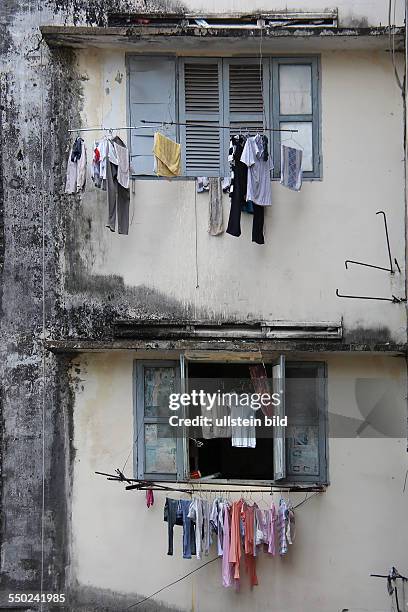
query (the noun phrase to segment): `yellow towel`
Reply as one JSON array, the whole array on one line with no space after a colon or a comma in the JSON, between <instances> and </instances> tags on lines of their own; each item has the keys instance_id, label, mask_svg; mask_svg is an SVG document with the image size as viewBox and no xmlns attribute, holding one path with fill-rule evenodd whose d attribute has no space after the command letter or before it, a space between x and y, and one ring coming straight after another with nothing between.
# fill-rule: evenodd
<instances>
[{"instance_id":1,"label":"yellow towel","mask_svg":"<svg viewBox=\"0 0 408 612\"><path fill-rule=\"evenodd\" d=\"M154 135L154 142L153 151L156 163L155 167L155 171L158 176L168 176L166 177L179 176L181 173L181 145L170 139L157 131Z\"/></svg>"}]
</instances>

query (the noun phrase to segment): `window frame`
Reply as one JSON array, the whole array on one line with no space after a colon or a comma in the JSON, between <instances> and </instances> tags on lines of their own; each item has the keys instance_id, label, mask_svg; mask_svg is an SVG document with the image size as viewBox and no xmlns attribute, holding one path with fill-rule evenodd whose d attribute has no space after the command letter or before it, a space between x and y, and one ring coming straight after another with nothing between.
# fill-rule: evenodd
<instances>
[{"instance_id":1,"label":"window frame","mask_svg":"<svg viewBox=\"0 0 408 612\"><path fill-rule=\"evenodd\" d=\"M181 377L180 363L176 360L139 360L135 359L133 366L133 391L134 439L133 446L134 450L133 457L133 471L137 478L152 481L168 481L173 482L182 480L185 475L184 470L183 439L177 435L176 440L176 473L148 473L144 471L145 463L145 438L144 433L146 424L168 424L168 417L145 417L145 410L144 379L144 368L154 367L158 368L163 367L174 367L178 373L178 380L181 386L182 376Z\"/></svg>"},{"instance_id":2,"label":"window frame","mask_svg":"<svg viewBox=\"0 0 408 612\"><path fill-rule=\"evenodd\" d=\"M273 58L271 62L271 67L272 73L270 81L271 89L272 110L271 115L273 129L279 129L281 123L298 122L303 123L312 123L313 171L303 171L302 176L303 180L321 179L321 111L320 113L321 83L320 56L316 55L303 56L287 56ZM311 79L312 113L308 114L285 115L280 113L280 94L279 67L282 65L311 65ZM275 179L280 178L281 152L281 137L274 139L274 168L273 175ZM280 136L281 132L273 132ZM293 138L296 140L296 133Z\"/></svg>"},{"instance_id":3,"label":"window frame","mask_svg":"<svg viewBox=\"0 0 408 612\"><path fill-rule=\"evenodd\" d=\"M135 476L139 479L153 481L185 482L189 480L189 470L188 439L186 434L176 436L176 459L177 473L172 474L144 473L145 442L144 437L144 427L146 423L165 423L169 421L164 417L144 417L144 367L175 367L178 372L181 394L187 390L186 383L188 379L188 362L182 353L179 360L154 360L135 359L133 369L134 408L133 412L134 418L134 447L133 468ZM285 473L284 477L259 480L252 479L202 478L193 481L198 484L209 482L222 485L235 484L258 486L299 486L303 488L322 487L329 484L328 477L328 392L327 363L319 360L288 360L282 355L277 359L265 362L280 367L290 364L299 367L317 367L319 371L318 379L320 387L322 404L319 408L318 422L319 426L318 442L319 452L319 476L295 475L288 476L286 472L287 454L286 436L283 437L283 461ZM275 436L271 446L271 452L275 453ZM213 363L217 362L216 355ZM280 416L284 416L284 405L283 412Z\"/></svg>"},{"instance_id":4,"label":"window frame","mask_svg":"<svg viewBox=\"0 0 408 612\"><path fill-rule=\"evenodd\" d=\"M312 123L313 167L313 171L303 171L303 181L322 181L322 127L321 104L321 60L319 54L305 54L303 55L267 55L263 57L264 93L265 112L269 128L279 129L280 123L295 121ZM220 108L219 112L220 124L225 125L230 124L229 109L229 65L236 63L259 63L259 58L246 55L241 57L219 56L192 57L167 54L163 56L156 54L140 54L130 53L126 55L127 67L127 114L128 124L132 125L130 98L131 98L131 72L129 68L132 57L142 56L155 58L162 57L168 60L174 57L175 63L175 80L176 102L174 112L177 121L183 121L184 97L184 63L198 63L219 62L221 79L220 88ZM300 65L306 64L311 65L312 111L311 115L281 115L279 107L280 98L279 93L279 65ZM229 176L230 172L227 156L229 137L228 130L220 129L220 163L218 177ZM281 141L279 132L270 132L270 141L274 159L273 181L280 179L280 149ZM176 137L182 145L182 175L170 180L194 180L196 175L186 173L185 152L185 126L175 126ZM154 175L138 174L133 172L132 177L144 180L164 180ZM138 155L131 150L132 137L129 147L132 158ZM226 155L221 155L224 150Z\"/></svg>"},{"instance_id":5,"label":"window frame","mask_svg":"<svg viewBox=\"0 0 408 612\"><path fill-rule=\"evenodd\" d=\"M320 390L320 395L322 399L322 404L319 408L318 419L318 425L319 429L318 436L319 477L318 480L320 484L328 484L328 401L327 362L310 360L305 361L295 360L289 360L286 363L301 369L305 369L313 367L318 369L318 375L317 379ZM316 482L316 476L298 475L291 474L289 477L286 473L286 480L291 483L312 483ZM287 454L288 450L286 447L285 457L286 463L288 456Z\"/></svg>"}]
</instances>

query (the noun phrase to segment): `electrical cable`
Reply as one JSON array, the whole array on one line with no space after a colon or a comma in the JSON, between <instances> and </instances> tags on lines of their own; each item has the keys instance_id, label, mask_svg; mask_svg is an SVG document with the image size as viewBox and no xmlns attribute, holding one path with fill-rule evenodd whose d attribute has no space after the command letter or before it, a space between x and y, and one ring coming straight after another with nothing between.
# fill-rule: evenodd
<instances>
[{"instance_id":1,"label":"electrical cable","mask_svg":"<svg viewBox=\"0 0 408 612\"><path fill-rule=\"evenodd\" d=\"M266 131L267 127L267 123L265 105L264 89L263 76L263 53L262 49L263 39L263 25L261 25L260 35L259 58L259 76L261 88L262 103L263 121L263 130Z\"/></svg>"},{"instance_id":2,"label":"electrical cable","mask_svg":"<svg viewBox=\"0 0 408 612\"><path fill-rule=\"evenodd\" d=\"M195 261L196 283L196 289L200 288L199 287L199 279L198 256L198 231L197 208L197 190L194 182L194 190L195 194L194 203L195 225Z\"/></svg>"},{"instance_id":3,"label":"electrical cable","mask_svg":"<svg viewBox=\"0 0 408 612\"><path fill-rule=\"evenodd\" d=\"M46 269L45 256L45 190L44 159L44 86L43 45L41 39L40 44L40 60L41 82L40 107L41 121L40 143L41 151L41 195L42 217L42 333L43 337L42 348L42 427L41 435L42 439L42 472L41 513L41 559L40 582L40 611L43 610L44 570L45 562L44 548L45 536L45 417L46 395L46 350L45 346L46 330L46 311L45 300L46 286L45 273Z\"/></svg>"},{"instance_id":4,"label":"electrical cable","mask_svg":"<svg viewBox=\"0 0 408 612\"><path fill-rule=\"evenodd\" d=\"M126 610L133 608L140 605L150 599L164 590L180 582L194 573L213 562L220 558L217 556L198 567L176 580L166 585L154 593L131 605L126 608Z\"/></svg>"}]
</instances>

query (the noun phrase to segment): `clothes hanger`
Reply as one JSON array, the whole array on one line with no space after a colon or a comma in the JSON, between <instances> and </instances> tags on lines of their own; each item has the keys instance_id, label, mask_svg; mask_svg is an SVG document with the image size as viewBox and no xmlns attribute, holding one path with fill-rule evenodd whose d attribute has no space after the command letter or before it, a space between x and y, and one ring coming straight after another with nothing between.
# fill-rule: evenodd
<instances>
[{"instance_id":1,"label":"clothes hanger","mask_svg":"<svg viewBox=\"0 0 408 612\"><path fill-rule=\"evenodd\" d=\"M294 138L292 132L289 137L283 140L281 138L281 145L285 143L286 142L292 142L297 145L297 147L301 149L302 152L304 152L304 147Z\"/></svg>"}]
</instances>

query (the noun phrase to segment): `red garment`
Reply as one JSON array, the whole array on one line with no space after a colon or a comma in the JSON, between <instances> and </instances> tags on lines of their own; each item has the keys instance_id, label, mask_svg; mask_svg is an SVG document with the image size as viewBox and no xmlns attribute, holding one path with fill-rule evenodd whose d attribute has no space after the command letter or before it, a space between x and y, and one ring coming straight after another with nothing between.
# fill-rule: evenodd
<instances>
[{"instance_id":1,"label":"red garment","mask_svg":"<svg viewBox=\"0 0 408 612\"><path fill-rule=\"evenodd\" d=\"M249 576L251 586L258 585L258 579L256 573L255 538L254 535L254 506L249 506L242 500L232 503L230 539L230 549L229 560L233 565L233 576L235 580L239 582L240 578L240 563L242 554L241 537L241 519L244 529L244 542L245 564L246 570Z\"/></svg>"},{"instance_id":2,"label":"red garment","mask_svg":"<svg viewBox=\"0 0 408 612\"><path fill-rule=\"evenodd\" d=\"M152 489L147 489L146 492L146 504L148 508L154 504L154 494Z\"/></svg>"},{"instance_id":3,"label":"red garment","mask_svg":"<svg viewBox=\"0 0 408 612\"><path fill-rule=\"evenodd\" d=\"M262 364L256 364L249 367L251 379L255 392L259 394L266 394L271 395L270 387L265 366ZM271 418L273 417L275 412L275 408L271 401L267 404L262 401L261 409L263 414Z\"/></svg>"},{"instance_id":4,"label":"red garment","mask_svg":"<svg viewBox=\"0 0 408 612\"><path fill-rule=\"evenodd\" d=\"M244 532L245 530L244 543L246 570L249 576L251 587L259 584L256 572L255 539L254 534L254 514L255 510L254 506L248 506L245 504L243 508L244 516Z\"/></svg>"},{"instance_id":5,"label":"red garment","mask_svg":"<svg viewBox=\"0 0 408 612\"><path fill-rule=\"evenodd\" d=\"M230 540L229 562L233 564L233 575L234 579L239 581L240 577L241 544L240 521L242 508L245 503L241 500L232 503L231 517Z\"/></svg>"}]
</instances>

